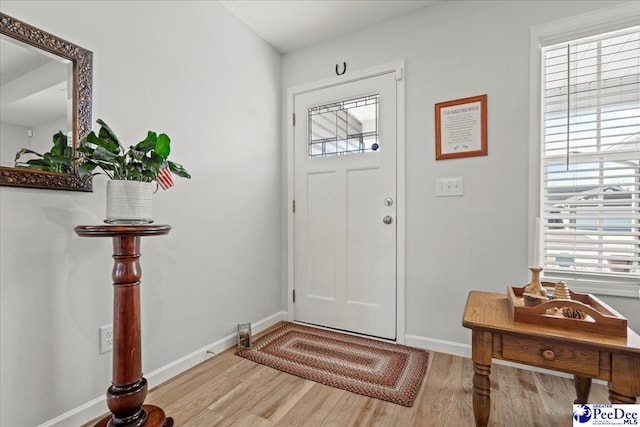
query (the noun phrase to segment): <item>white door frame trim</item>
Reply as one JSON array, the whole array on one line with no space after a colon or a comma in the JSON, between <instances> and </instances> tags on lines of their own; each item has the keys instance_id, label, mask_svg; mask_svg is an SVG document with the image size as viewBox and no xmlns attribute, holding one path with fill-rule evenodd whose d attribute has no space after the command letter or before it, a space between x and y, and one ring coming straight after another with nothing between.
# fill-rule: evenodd
<instances>
[{"instance_id":1,"label":"white door frame trim","mask_svg":"<svg viewBox=\"0 0 640 427\"><path fill-rule=\"evenodd\" d=\"M294 155L293 151L294 137L293 117L295 96L304 93L384 74L396 73L396 112L397 130L396 141L397 145L396 158L396 224L397 230L396 247L396 342L403 345L405 341L405 209L405 100L404 59L359 71L351 72L347 75L333 77L287 89L286 141L287 171L287 196L284 209L287 213L287 297L288 321L294 321L294 304L292 299L294 284L294 216L292 205L294 198Z\"/></svg>"}]
</instances>

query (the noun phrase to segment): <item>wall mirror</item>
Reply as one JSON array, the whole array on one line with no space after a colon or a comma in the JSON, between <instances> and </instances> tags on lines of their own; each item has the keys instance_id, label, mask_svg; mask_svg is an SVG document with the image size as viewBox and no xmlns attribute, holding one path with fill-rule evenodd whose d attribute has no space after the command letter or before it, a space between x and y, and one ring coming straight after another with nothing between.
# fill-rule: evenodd
<instances>
[{"instance_id":1,"label":"wall mirror","mask_svg":"<svg viewBox=\"0 0 640 427\"><path fill-rule=\"evenodd\" d=\"M81 138L90 132L92 117L92 52L0 12L0 185L5 186L84 191L92 191L91 180L78 177L75 163L71 162L64 172L56 172L54 167L47 170L37 170L26 167L15 167L14 160L17 152L23 147L41 154L51 151L55 134L62 131L72 149L72 156L75 157L75 149ZM37 156L25 155L23 161Z\"/></svg>"}]
</instances>

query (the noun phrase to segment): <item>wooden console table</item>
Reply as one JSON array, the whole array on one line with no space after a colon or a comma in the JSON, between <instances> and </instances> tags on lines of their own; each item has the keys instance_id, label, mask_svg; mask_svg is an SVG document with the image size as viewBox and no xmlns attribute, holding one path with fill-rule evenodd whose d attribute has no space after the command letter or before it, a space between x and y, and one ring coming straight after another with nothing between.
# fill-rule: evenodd
<instances>
[{"instance_id":1,"label":"wooden console table","mask_svg":"<svg viewBox=\"0 0 640 427\"><path fill-rule=\"evenodd\" d=\"M490 371L492 358L501 359L573 374L577 397L575 403L587 403L592 378L608 381L610 403L634 404L640 392L640 336L628 328L627 338L615 337L576 330L568 330L512 321L506 294L470 291L463 317L463 326L472 329L472 358L474 367L473 386L473 404L476 426L487 426L490 412Z\"/></svg>"},{"instance_id":2,"label":"wooden console table","mask_svg":"<svg viewBox=\"0 0 640 427\"><path fill-rule=\"evenodd\" d=\"M142 374L141 351L140 284L141 270L139 261L140 255L140 236L167 235L172 227L165 225L100 225L98 226L77 226L74 230L81 237L112 237L114 266L112 275L114 283L113 326L113 353L112 384L107 391L107 405L112 413L99 421L96 426L126 427L135 426L161 427L173 427L173 419L165 416L164 411L159 407L143 404L147 394L147 381Z\"/></svg>"}]
</instances>

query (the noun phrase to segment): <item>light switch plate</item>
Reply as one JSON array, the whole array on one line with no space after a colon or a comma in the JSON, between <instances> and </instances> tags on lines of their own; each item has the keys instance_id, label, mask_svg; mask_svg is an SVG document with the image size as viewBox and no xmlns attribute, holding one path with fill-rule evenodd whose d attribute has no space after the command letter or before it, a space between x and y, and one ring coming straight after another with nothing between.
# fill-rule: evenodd
<instances>
[{"instance_id":1,"label":"light switch plate","mask_svg":"<svg viewBox=\"0 0 640 427\"><path fill-rule=\"evenodd\" d=\"M440 177L436 178L436 197L442 197L463 196L464 192L464 184L462 175L457 177Z\"/></svg>"}]
</instances>

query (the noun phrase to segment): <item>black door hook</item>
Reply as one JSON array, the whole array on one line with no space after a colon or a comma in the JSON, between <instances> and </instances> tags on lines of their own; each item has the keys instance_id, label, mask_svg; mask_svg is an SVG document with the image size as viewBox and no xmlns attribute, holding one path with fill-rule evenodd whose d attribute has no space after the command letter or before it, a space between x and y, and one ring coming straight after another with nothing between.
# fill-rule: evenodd
<instances>
[{"instance_id":1,"label":"black door hook","mask_svg":"<svg viewBox=\"0 0 640 427\"><path fill-rule=\"evenodd\" d=\"M341 72L339 72L339 64L336 64L335 70L337 75L339 76L345 74L346 70L346 62L343 62L343 71Z\"/></svg>"}]
</instances>

